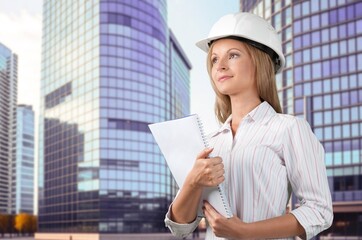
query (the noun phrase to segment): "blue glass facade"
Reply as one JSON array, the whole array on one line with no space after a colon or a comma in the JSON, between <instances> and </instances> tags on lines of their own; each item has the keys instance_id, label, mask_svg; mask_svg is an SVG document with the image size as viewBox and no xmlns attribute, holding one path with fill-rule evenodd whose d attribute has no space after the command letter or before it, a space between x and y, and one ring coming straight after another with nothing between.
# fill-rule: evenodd
<instances>
[{"instance_id":1,"label":"blue glass facade","mask_svg":"<svg viewBox=\"0 0 362 240\"><path fill-rule=\"evenodd\" d=\"M17 116L16 139L16 161L14 170L15 170L14 174L15 178L13 178L15 188L12 189L12 194L14 197L11 203L12 205L12 210L14 214L23 213L28 213L33 214L34 208L34 112L31 106L23 105L17 105Z\"/></svg>"},{"instance_id":2,"label":"blue glass facade","mask_svg":"<svg viewBox=\"0 0 362 240\"><path fill-rule=\"evenodd\" d=\"M266 0L253 3L241 0L241 4L244 11L251 11L270 20L280 34L286 59L286 68L277 78L280 98L284 108L284 112L306 118L310 124L314 132L325 148L326 154L326 162L328 178L333 200L335 217L332 227L321 235L362 236L361 228L362 224L362 125L362 1L335 0L331 1L324 0L320 1L308 0L293 1L289 0ZM298 202L294 199L294 203Z\"/></svg>"},{"instance_id":3,"label":"blue glass facade","mask_svg":"<svg viewBox=\"0 0 362 240\"><path fill-rule=\"evenodd\" d=\"M175 39L171 37L167 25L166 0L148 1L132 1L95 0L91 1L45 1L43 8L43 54L41 87L42 101L40 122L39 153L39 232L83 232L108 233L166 232L163 221L164 215L175 192L175 185L163 158L148 128L148 124L169 119L189 113L189 71L191 67Z\"/></svg>"},{"instance_id":4,"label":"blue glass facade","mask_svg":"<svg viewBox=\"0 0 362 240\"><path fill-rule=\"evenodd\" d=\"M4 45L0 43L0 213L11 213L11 204L13 195L11 193L11 187L14 183L13 177L15 162L15 148L16 126L16 114L17 92L17 55Z\"/></svg>"}]
</instances>

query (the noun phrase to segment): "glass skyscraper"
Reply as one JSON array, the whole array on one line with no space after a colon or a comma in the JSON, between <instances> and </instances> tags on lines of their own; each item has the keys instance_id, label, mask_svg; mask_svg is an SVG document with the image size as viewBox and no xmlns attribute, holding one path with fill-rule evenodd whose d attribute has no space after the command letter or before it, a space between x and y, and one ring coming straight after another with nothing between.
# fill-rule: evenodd
<instances>
[{"instance_id":1,"label":"glass skyscraper","mask_svg":"<svg viewBox=\"0 0 362 240\"><path fill-rule=\"evenodd\" d=\"M44 233L54 232L115 233L145 233L167 231L162 220L175 193L175 185L163 158L148 128L148 124L189 114L189 73L191 65L167 25L167 11L166 0L143 1L125 0L120 1L104 0L55 1L45 0L43 6L43 35L42 58L41 98L39 141L39 232Z\"/></svg>"},{"instance_id":2,"label":"glass skyscraper","mask_svg":"<svg viewBox=\"0 0 362 240\"><path fill-rule=\"evenodd\" d=\"M17 55L4 45L0 43L0 213L11 213L10 205L12 196L10 187L14 180L13 171L14 173L15 155L16 120L17 87Z\"/></svg>"},{"instance_id":3,"label":"glass skyscraper","mask_svg":"<svg viewBox=\"0 0 362 240\"><path fill-rule=\"evenodd\" d=\"M306 118L326 151L326 164L329 183L332 194L334 213L334 221L332 227L320 235L357 236L362 237L362 111L362 1L334 0L301 0L297 1L285 0L265 0L253 1L241 0L241 10L253 12L269 20L279 33L283 43L283 48L286 58L286 68L277 78L280 99L286 113ZM293 198L293 206L298 201Z\"/></svg>"},{"instance_id":4,"label":"glass skyscraper","mask_svg":"<svg viewBox=\"0 0 362 240\"><path fill-rule=\"evenodd\" d=\"M16 139L16 160L14 170L14 177L11 191L13 196L11 203L12 214L25 213L33 214L34 208L34 126L34 111L32 110L32 106L24 105L17 105L17 116Z\"/></svg>"}]
</instances>

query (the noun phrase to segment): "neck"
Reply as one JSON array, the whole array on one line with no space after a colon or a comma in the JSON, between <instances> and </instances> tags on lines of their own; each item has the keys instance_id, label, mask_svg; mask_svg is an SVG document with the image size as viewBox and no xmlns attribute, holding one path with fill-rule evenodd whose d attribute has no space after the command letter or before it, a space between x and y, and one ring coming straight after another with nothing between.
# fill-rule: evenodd
<instances>
[{"instance_id":1,"label":"neck","mask_svg":"<svg viewBox=\"0 0 362 240\"><path fill-rule=\"evenodd\" d=\"M232 112L232 120L231 125L234 135L240 123L240 122L245 116L247 114L260 104L261 102L260 98L257 96L249 96L251 97L246 96L242 97L238 96L232 97L234 96L230 96Z\"/></svg>"}]
</instances>

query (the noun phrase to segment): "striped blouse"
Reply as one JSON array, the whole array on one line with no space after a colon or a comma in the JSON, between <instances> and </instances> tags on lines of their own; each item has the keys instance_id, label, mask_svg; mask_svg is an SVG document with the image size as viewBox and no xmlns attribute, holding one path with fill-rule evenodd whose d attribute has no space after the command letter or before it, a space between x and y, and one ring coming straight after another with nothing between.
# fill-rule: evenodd
<instances>
[{"instance_id":1,"label":"striped blouse","mask_svg":"<svg viewBox=\"0 0 362 240\"><path fill-rule=\"evenodd\" d=\"M220 156L223 160L225 171L224 189L233 213L243 221L249 223L284 215L292 191L299 200L301 206L291 211L305 230L307 239L311 238L331 225L333 218L331 196L326 174L326 170L324 162L324 149L313 133L305 120L289 115L276 113L267 102L263 102L243 118L233 139L230 125L231 115L218 131L209 136L210 146L214 146L213 156ZM198 218L190 224L179 224L171 221L168 212L165 219L166 225L174 235L181 237L186 236L196 228L201 218ZM206 240L221 239L215 236L209 226L206 235Z\"/></svg>"}]
</instances>

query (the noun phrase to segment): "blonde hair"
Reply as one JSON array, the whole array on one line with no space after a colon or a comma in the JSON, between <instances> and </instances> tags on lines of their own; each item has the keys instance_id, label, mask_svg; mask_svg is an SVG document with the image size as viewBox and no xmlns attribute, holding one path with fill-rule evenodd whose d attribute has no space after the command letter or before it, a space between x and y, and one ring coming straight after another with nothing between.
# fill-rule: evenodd
<instances>
[{"instance_id":1,"label":"blonde hair","mask_svg":"<svg viewBox=\"0 0 362 240\"><path fill-rule=\"evenodd\" d=\"M257 87L257 91L259 96L262 101L267 101L274 109L278 113L282 113L280 102L278 97L275 76L275 72L274 65L269 55L262 51L246 43L243 43L247 50L255 67L255 78ZM219 122L224 123L231 114L232 113L230 97L219 92L212 79L211 68L212 68L211 55L214 43L210 47L208 52L207 59L207 68L213 89L216 94L215 106L214 108L215 114Z\"/></svg>"}]
</instances>

